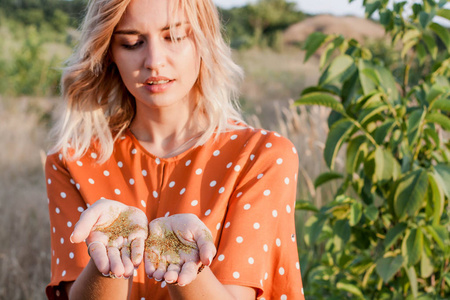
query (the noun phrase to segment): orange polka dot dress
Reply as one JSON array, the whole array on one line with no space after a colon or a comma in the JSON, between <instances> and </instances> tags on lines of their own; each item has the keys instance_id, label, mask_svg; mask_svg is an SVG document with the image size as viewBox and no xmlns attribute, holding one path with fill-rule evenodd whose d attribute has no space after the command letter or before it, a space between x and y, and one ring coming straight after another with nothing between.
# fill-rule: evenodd
<instances>
[{"instance_id":1,"label":"orange polka dot dress","mask_svg":"<svg viewBox=\"0 0 450 300\"><path fill-rule=\"evenodd\" d=\"M65 161L59 153L49 155L46 164L46 175L51 228L52 274L46 292L49 299L63 299L67 297L59 285L62 281L74 281L89 261L85 243L72 244L69 238L82 212L99 199L104 198L119 201L127 205L137 207L145 212L149 220L180 213L192 213L197 215L211 231L217 248L217 254L212 263L211 268L216 277L224 284L248 286L257 289L257 299L304 299L295 233L294 218L295 200L298 166L298 154L290 141L273 132L244 127L243 129L222 133L204 144L171 158L158 158L146 151L129 130L116 142L114 152L110 159L104 164L95 164L96 152L89 152L78 161ZM131 299L170 299L166 283L148 279L142 265L135 271Z\"/></svg>"}]
</instances>

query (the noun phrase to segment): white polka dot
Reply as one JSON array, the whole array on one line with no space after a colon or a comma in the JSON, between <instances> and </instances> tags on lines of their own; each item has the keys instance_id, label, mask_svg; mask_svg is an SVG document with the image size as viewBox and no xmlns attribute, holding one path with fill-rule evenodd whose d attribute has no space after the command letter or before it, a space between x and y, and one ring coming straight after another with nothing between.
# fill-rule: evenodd
<instances>
[{"instance_id":1,"label":"white polka dot","mask_svg":"<svg viewBox=\"0 0 450 300\"><path fill-rule=\"evenodd\" d=\"M91 153L91 157L94 159L98 159L96 158L98 157L96 153Z\"/></svg>"},{"instance_id":2,"label":"white polka dot","mask_svg":"<svg viewBox=\"0 0 450 300\"><path fill-rule=\"evenodd\" d=\"M79 191L81 187L80 184L77 183L76 186Z\"/></svg>"},{"instance_id":3,"label":"white polka dot","mask_svg":"<svg viewBox=\"0 0 450 300\"><path fill-rule=\"evenodd\" d=\"M276 244L279 248L281 245L281 241L278 237L276 240Z\"/></svg>"},{"instance_id":4,"label":"white polka dot","mask_svg":"<svg viewBox=\"0 0 450 300\"><path fill-rule=\"evenodd\" d=\"M264 276L264 280L267 280L268 278L268 273L266 272Z\"/></svg>"},{"instance_id":5,"label":"white polka dot","mask_svg":"<svg viewBox=\"0 0 450 300\"><path fill-rule=\"evenodd\" d=\"M138 276L138 273L136 269L133 271L133 274L135 277ZM145 298L143 299L145 300Z\"/></svg>"},{"instance_id":6,"label":"white polka dot","mask_svg":"<svg viewBox=\"0 0 450 300\"><path fill-rule=\"evenodd\" d=\"M119 161L117 164L119 168L122 168L123 166L123 162Z\"/></svg>"},{"instance_id":7,"label":"white polka dot","mask_svg":"<svg viewBox=\"0 0 450 300\"><path fill-rule=\"evenodd\" d=\"M238 198L242 196L243 193L241 192L239 192L236 197Z\"/></svg>"},{"instance_id":8,"label":"white polka dot","mask_svg":"<svg viewBox=\"0 0 450 300\"><path fill-rule=\"evenodd\" d=\"M251 256L248 260L249 264L254 264L254 260Z\"/></svg>"},{"instance_id":9,"label":"white polka dot","mask_svg":"<svg viewBox=\"0 0 450 300\"><path fill-rule=\"evenodd\" d=\"M263 130L262 129L261 134L266 135L267 135L267 131Z\"/></svg>"},{"instance_id":10,"label":"white polka dot","mask_svg":"<svg viewBox=\"0 0 450 300\"><path fill-rule=\"evenodd\" d=\"M266 244L263 245L263 250L266 252L268 252L268 245Z\"/></svg>"},{"instance_id":11,"label":"white polka dot","mask_svg":"<svg viewBox=\"0 0 450 300\"><path fill-rule=\"evenodd\" d=\"M287 205L286 208L287 213L291 213L291 209L290 205Z\"/></svg>"},{"instance_id":12,"label":"white polka dot","mask_svg":"<svg viewBox=\"0 0 450 300\"><path fill-rule=\"evenodd\" d=\"M83 207L79 207L76 209L80 212L83 212L84 210L84 208Z\"/></svg>"},{"instance_id":13,"label":"white polka dot","mask_svg":"<svg viewBox=\"0 0 450 300\"><path fill-rule=\"evenodd\" d=\"M239 272L234 272L233 275L234 278L237 279L241 276L240 275Z\"/></svg>"},{"instance_id":14,"label":"white polka dot","mask_svg":"<svg viewBox=\"0 0 450 300\"><path fill-rule=\"evenodd\" d=\"M231 168L232 164L232 162L231 162L229 163L228 163L226 167L227 169Z\"/></svg>"},{"instance_id":15,"label":"white polka dot","mask_svg":"<svg viewBox=\"0 0 450 300\"><path fill-rule=\"evenodd\" d=\"M283 159L279 158L280 159L276 159L278 160L276 161L278 165L281 165L283 163Z\"/></svg>"},{"instance_id":16,"label":"white polka dot","mask_svg":"<svg viewBox=\"0 0 450 300\"><path fill-rule=\"evenodd\" d=\"M163 281L161 284L161 288L164 288L166 285L166 281Z\"/></svg>"},{"instance_id":17,"label":"white polka dot","mask_svg":"<svg viewBox=\"0 0 450 300\"><path fill-rule=\"evenodd\" d=\"M260 228L260 224L258 223L254 223L253 226L254 229L259 229Z\"/></svg>"},{"instance_id":18,"label":"white polka dot","mask_svg":"<svg viewBox=\"0 0 450 300\"><path fill-rule=\"evenodd\" d=\"M218 223L216 226L216 230L219 230L221 226L221 223Z\"/></svg>"},{"instance_id":19,"label":"white polka dot","mask_svg":"<svg viewBox=\"0 0 450 300\"><path fill-rule=\"evenodd\" d=\"M236 165L234 169L236 172L239 172L241 168L239 165Z\"/></svg>"},{"instance_id":20,"label":"white polka dot","mask_svg":"<svg viewBox=\"0 0 450 300\"><path fill-rule=\"evenodd\" d=\"M271 192L270 190L265 190L264 193L265 196L269 196Z\"/></svg>"},{"instance_id":21,"label":"white polka dot","mask_svg":"<svg viewBox=\"0 0 450 300\"><path fill-rule=\"evenodd\" d=\"M142 170L142 174L144 177L147 176L147 171L146 170Z\"/></svg>"},{"instance_id":22,"label":"white polka dot","mask_svg":"<svg viewBox=\"0 0 450 300\"><path fill-rule=\"evenodd\" d=\"M296 238L295 240L295 234L292 234L291 237L292 242L295 242Z\"/></svg>"},{"instance_id":23,"label":"white polka dot","mask_svg":"<svg viewBox=\"0 0 450 300\"><path fill-rule=\"evenodd\" d=\"M60 213L60 209L57 207L56 207L55 211L58 215Z\"/></svg>"},{"instance_id":24,"label":"white polka dot","mask_svg":"<svg viewBox=\"0 0 450 300\"><path fill-rule=\"evenodd\" d=\"M297 263L295 264L297 269L300 269L300 265L299 262L295 262Z\"/></svg>"},{"instance_id":25,"label":"white polka dot","mask_svg":"<svg viewBox=\"0 0 450 300\"><path fill-rule=\"evenodd\" d=\"M230 222L228 222L225 224L225 228L229 228L230 226Z\"/></svg>"},{"instance_id":26,"label":"white polka dot","mask_svg":"<svg viewBox=\"0 0 450 300\"><path fill-rule=\"evenodd\" d=\"M82 165L83 167L83 163L81 161L77 161L76 164L81 167Z\"/></svg>"},{"instance_id":27,"label":"white polka dot","mask_svg":"<svg viewBox=\"0 0 450 300\"><path fill-rule=\"evenodd\" d=\"M218 256L218 260L221 261L223 261L225 257L222 253L221 255Z\"/></svg>"},{"instance_id":28,"label":"white polka dot","mask_svg":"<svg viewBox=\"0 0 450 300\"><path fill-rule=\"evenodd\" d=\"M141 200L141 205L144 207L146 207L146 202L143 200Z\"/></svg>"},{"instance_id":29,"label":"white polka dot","mask_svg":"<svg viewBox=\"0 0 450 300\"><path fill-rule=\"evenodd\" d=\"M195 206L198 205L198 200L194 200L191 202L191 206Z\"/></svg>"},{"instance_id":30,"label":"white polka dot","mask_svg":"<svg viewBox=\"0 0 450 300\"><path fill-rule=\"evenodd\" d=\"M238 136L237 135L233 135L232 137L231 135L231 140L236 140Z\"/></svg>"},{"instance_id":31,"label":"white polka dot","mask_svg":"<svg viewBox=\"0 0 450 300\"><path fill-rule=\"evenodd\" d=\"M225 189L226 188L222 187L219 189L219 194L220 194L224 193Z\"/></svg>"},{"instance_id":32,"label":"white polka dot","mask_svg":"<svg viewBox=\"0 0 450 300\"><path fill-rule=\"evenodd\" d=\"M94 184L96 182L91 178L88 179L88 180L90 184Z\"/></svg>"},{"instance_id":33,"label":"white polka dot","mask_svg":"<svg viewBox=\"0 0 450 300\"><path fill-rule=\"evenodd\" d=\"M304 289L302 287L301 290L302 294L304 294Z\"/></svg>"},{"instance_id":34,"label":"white polka dot","mask_svg":"<svg viewBox=\"0 0 450 300\"><path fill-rule=\"evenodd\" d=\"M72 222L68 221L67 223L67 227L71 228L72 226Z\"/></svg>"},{"instance_id":35,"label":"white polka dot","mask_svg":"<svg viewBox=\"0 0 450 300\"><path fill-rule=\"evenodd\" d=\"M218 150L217 150L212 154L217 157L219 154L220 156L220 151Z\"/></svg>"},{"instance_id":36,"label":"white polka dot","mask_svg":"<svg viewBox=\"0 0 450 300\"><path fill-rule=\"evenodd\" d=\"M52 166L54 170L57 170L57 167L53 164Z\"/></svg>"},{"instance_id":37,"label":"white polka dot","mask_svg":"<svg viewBox=\"0 0 450 300\"><path fill-rule=\"evenodd\" d=\"M114 193L115 191L115 194L120 195L121 193L122 192L118 189L115 189Z\"/></svg>"},{"instance_id":38,"label":"white polka dot","mask_svg":"<svg viewBox=\"0 0 450 300\"><path fill-rule=\"evenodd\" d=\"M200 168L198 169L197 169L195 173L198 175L200 175L202 173L202 169Z\"/></svg>"},{"instance_id":39,"label":"white polka dot","mask_svg":"<svg viewBox=\"0 0 450 300\"><path fill-rule=\"evenodd\" d=\"M272 216L275 217L279 216L278 215L278 214L277 210L273 210L272 212Z\"/></svg>"},{"instance_id":40,"label":"white polka dot","mask_svg":"<svg viewBox=\"0 0 450 300\"><path fill-rule=\"evenodd\" d=\"M103 172L104 176L109 176L110 175L109 171L106 170Z\"/></svg>"},{"instance_id":41,"label":"white polka dot","mask_svg":"<svg viewBox=\"0 0 450 300\"><path fill-rule=\"evenodd\" d=\"M260 173L257 177L258 180L262 178L262 177L265 175L261 173L261 175Z\"/></svg>"},{"instance_id":42,"label":"white polka dot","mask_svg":"<svg viewBox=\"0 0 450 300\"><path fill-rule=\"evenodd\" d=\"M63 198L66 198L67 197L66 193L63 192L59 195Z\"/></svg>"},{"instance_id":43,"label":"white polka dot","mask_svg":"<svg viewBox=\"0 0 450 300\"><path fill-rule=\"evenodd\" d=\"M69 253L69 258L72 259L74 258L74 253L72 252Z\"/></svg>"},{"instance_id":44,"label":"white polka dot","mask_svg":"<svg viewBox=\"0 0 450 300\"><path fill-rule=\"evenodd\" d=\"M187 188L183 188L180 192L180 195L183 195L185 193L186 189Z\"/></svg>"},{"instance_id":45,"label":"white polka dot","mask_svg":"<svg viewBox=\"0 0 450 300\"><path fill-rule=\"evenodd\" d=\"M63 278L66 274L66 270L63 270L62 274L61 275Z\"/></svg>"},{"instance_id":46,"label":"white polka dot","mask_svg":"<svg viewBox=\"0 0 450 300\"><path fill-rule=\"evenodd\" d=\"M60 261L60 259L58 257L56 260L56 264L59 265Z\"/></svg>"},{"instance_id":47,"label":"white polka dot","mask_svg":"<svg viewBox=\"0 0 450 300\"><path fill-rule=\"evenodd\" d=\"M135 180L133 178L129 179L129 181L130 185L134 185L135 184Z\"/></svg>"},{"instance_id":48,"label":"white polka dot","mask_svg":"<svg viewBox=\"0 0 450 300\"><path fill-rule=\"evenodd\" d=\"M272 146L272 144L271 143L267 143L266 146L266 148L271 148Z\"/></svg>"},{"instance_id":49,"label":"white polka dot","mask_svg":"<svg viewBox=\"0 0 450 300\"><path fill-rule=\"evenodd\" d=\"M191 160L188 160L185 164L185 166L189 166L191 164Z\"/></svg>"},{"instance_id":50,"label":"white polka dot","mask_svg":"<svg viewBox=\"0 0 450 300\"><path fill-rule=\"evenodd\" d=\"M210 215L211 211L211 209L209 209L205 212L205 216L206 216Z\"/></svg>"},{"instance_id":51,"label":"white polka dot","mask_svg":"<svg viewBox=\"0 0 450 300\"><path fill-rule=\"evenodd\" d=\"M153 195L154 198L158 198L158 196L159 196L157 191L153 191L152 195Z\"/></svg>"},{"instance_id":52,"label":"white polka dot","mask_svg":"<svg viewBox=\"0 0 450 300\"><path fill-rule=\"evenodd\" d=\"M161 163L160 158L156 158L155 163L156 161L157 166L158 165Z\"/></svg>"},{"instance_id":53,"label":"white polka dot","mask_svg":"<svg viewBox=\"0 0 450 300\"><path fill-rule=\"evenodd\" d=\"M60 241L61 244L64 244L64 238L61 238Z\"/></svg>"},{"instance_id":54,"label":"white polka dot","mask_svg":"<svg viewBox=\"0 0 450 300\"><path fill-rule=\"evenodd\" d=\"M297 180L297 172L294 176L295 180L296 182Z\"/></svg>"},{"instance_id":55,"label":"white polka dot","mask_svg":"<svg viewBox=\"0 0 450 300\"><path fill-rule=\"evenodd\" d=\"M61 294L59 290L56 290L55 293L57 297L60 297Z\"/></svg>"},{"instance_id":56,"label":"white polka dot","mask_svg":"<svg viewBox=\"0 0 450 300\"><path fill-rule=\"evenodd\" d=\"M290 182L290 180L287 176L284 181L287 186Z\"/></svg>"},{"instance_id":57,"label":"white polka dot","mask_svg":"<svg viewBox=\"0 0 450 300\"><path fill-rule=\"evenodd\" d=\"M240 236L236 238L236 242L238 243L242 243L243 242L243 238Z\"/></svg>"},{"instance_id":58,"label":"white polka dot","mask_svg":"<svg viewBox=\"0 0 450 300\"><path fill-rule=\"evenodd\" d=\"M251 156L250 154L250 160L253 161L255 157L256 156L252 154Z\"/></svg>"},{"instance_id":59,"label":"white polka dot","mask_svg":"<svg viewBox=\"0 0 450 300\"><path fill-rule=\"evenodd\" d=\"M51 184L51 179L49 179L47 180L48 184Z\"/></svg>"},{"instance_id":60,"label":"white polka dot","mask_svg":"<svg viewBox=\"0 0 450 300\"><path fill-rule=\"evenodd\" d=\"M140 300L146 300L145 297L141 297ZM135 272L137 273L136 269ZM136 276L136 275L135 274L135 276Z\"/></svg>"},{"instance_id":61,"label":"white polka dot","mask_svg":"<svg viewBox=\"0 0 450 300\"><path fill-rule=\"evenodd\" d=\"M175 186L175 181L173 181L169 183L169 187L172 188Z\"/></svg>"},{"instance_id":62,"label":"white polka dot","mask_svg":"<svg viewBox=\"0 0 450 300\"><path fill-rule=\"evenodd\" d=\"M76 182L72 179L70 179L70 183L74 185L75 183Z\"/></svg>"},{"instance_id":63,"label":"white polka dot","mask_svg":"<svg viewBox=\"0 0 450 300\"><path fill-rule=\"evenodd\" d=\"M58 156L60 161L61 159L62 161L63 156L64 155L60 154Z\"/></svg>"},{"instance_id":64,"label":"white polka dot","mask_svg":"<svg viewBox=\"0 0 450 300\"><path fill-rule=\"evenodd\" d=\"M292 148L294 154L297 154L297 151L295 147Z\"/></svg>"},{"instance_id":65,"label":"white polka dot","mask_svg":"<svg viewBox=\"0 0 450 300\"><path fill-rule=\"evenodd\" d=\"M137 153L137 150L135 149L134 148L131 152L133 155Z\"/></svg>"},{"instance_id":66,"label":"white polka dot","mask_svg":"<svg viewBox=\"0 0 450 300\"><path fill-rule=\"evenodd\" d=\"M165 215L165 217L168 217L170 214L170 212L167 212Z\"/></svg>"},{"instance_id":67,"label":"white polka dot","mask_svg":"<svg viewBox=\"0 0 450 300\"><path fill-rule=\"evenodd\" d=\"M251 206L250 204L246 204L245 206L244 204L244 210L248 210L252 207Z\"/></svg>"},{"instance_id":68,"label":"white polka dot","mask_svg":"<svg viewBox=\"0 0 450 300\"><path fill-rule=\"evenodd\" d=\"M277 133L275 133L273 134L277 137L281 137L281 135Z\"/></svg>"},{"instance_id":69,"label":"white polka dot","mask_svg":"<svg viewBox=\"0 0 450 300\"><path fill-rule=\"evenodd\" d=\"M214 187L217 183L216 181L211 181L210 183L210 187Z\"/></svg>"},{"instance_id":70,"label":"white polka dot","mask_svg":"<svg viewBox=\"0 0 450 300\"><path fill-rule=\"evenodd\" d=\"M55 233L56 229L54 226L52 229L53 233Z\"/></svg>"},{"instance_id":71,"label":"white polka dot","mask_svg":"<svg viewBox=\"0 0 450 300\"><path fill-rule=\"evenodd\" d=\"M280 299L281 300L287 300L287 296L283 294ZM280 274L283 275L284 274L284 270L283 269L283 274L281 274L281 271L282 267L280 270Z\"/></svg>"}]
</instances>

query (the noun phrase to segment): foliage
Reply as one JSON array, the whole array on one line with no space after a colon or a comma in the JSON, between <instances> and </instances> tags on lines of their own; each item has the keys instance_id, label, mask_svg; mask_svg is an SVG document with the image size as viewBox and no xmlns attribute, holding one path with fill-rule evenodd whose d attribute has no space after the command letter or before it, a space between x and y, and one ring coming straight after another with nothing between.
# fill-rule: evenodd
<instances>
[{"instance_id":1,"label":"foliage","mask_svg":"<svg viewBox=\"0 0 450 300\"><path fill-rule=\"evenodd\" d=\"M262 47L267 46L277 49L281 45L280 36L282 31L292 24L303 20L305 17L303 13L296 10L296 4L285 0L259 0L256 3L221 11L222 18L226 26L226 31L233 48L250 48L254 46Z\"/></svg>"},{"instance_id":2,"label":"foliage","mask_svg":"<svg viewBox=\"0 0 450 300\"><path fill-rule=\"evenodd\" d=\"M305 89L296 105L320 105L334 109L329 118L329 132L324 151L324 157L330 171L319 176L316 181L316 188L332 180L341 180L341 185L333 201L319 209L299 202L298 208L315 212L306 223L305 243L312 248L302 258L307 298L358 299L441 299L450 297L450 220L449 216L450 146L448 139L450 128L450 31L434 21L438 15L450 20L450 10L445 8L446 0L436 1L426 0L413 4L411 15L407 14L406 1L394 3L393 8L388 8L388 0L364 0L364 6L368 17L377 12L388 36L392 38L392 46L402 45L391 57L374 57L372 51L353 40L346 40L342 36L313 33L305 43L306 60L319 49L323 48L320 63L322 73L317 85ZM345 170L337 170L335 161L340 148L346 151Z\"/></svg>"}]
</instances>

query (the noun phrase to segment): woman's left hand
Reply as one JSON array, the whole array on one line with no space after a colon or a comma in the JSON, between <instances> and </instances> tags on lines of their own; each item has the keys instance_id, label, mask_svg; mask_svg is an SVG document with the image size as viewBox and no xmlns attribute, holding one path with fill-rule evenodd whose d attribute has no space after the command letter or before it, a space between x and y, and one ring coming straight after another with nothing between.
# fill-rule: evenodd
<instances>
[{"instance_id":1,"label":"woman's left hand","mask_svg":"<svg viewBox=\"0 0 450 300\"><path fill-rule=\"evenodd\" d=\"M182 286L187 285L195 279L199 271L204 265L209 266L216 253L216 249L212 239L211 232L201 220L193 214L177 214L172 216L159 218L152 221L149 225L149 235L145 244L145 253L144 257L145 269L148 276L154 278L158 281L165 280L168 284L176 283Z\"/></svg>"}]
</instances>

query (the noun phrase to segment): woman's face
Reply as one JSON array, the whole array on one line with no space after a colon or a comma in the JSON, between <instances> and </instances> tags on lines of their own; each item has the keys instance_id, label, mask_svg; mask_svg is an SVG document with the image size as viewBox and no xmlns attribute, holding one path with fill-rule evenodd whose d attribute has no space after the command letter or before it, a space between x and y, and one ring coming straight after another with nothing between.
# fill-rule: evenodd
<instances>
[{"instance_id":1,"label":"woman's face","mask_svg":"<svg viewBox=\"0 0 450 300\"><path fill-rule=\"evenodd\" d=\"M187 22L187 18L182 14L175 16L170 16L169 5L169 0L131 0L124 15L116 27L111 42L111 48L113 60L117 66L123 81L128 90L136 99L137 108L159 108L177 105L184 101L193 101L194 93L192 89L199 75L200 63L200 58L196 48L190 26ZM172 37L169 26L176 26Z\"/></svg>"}]
</instances>

